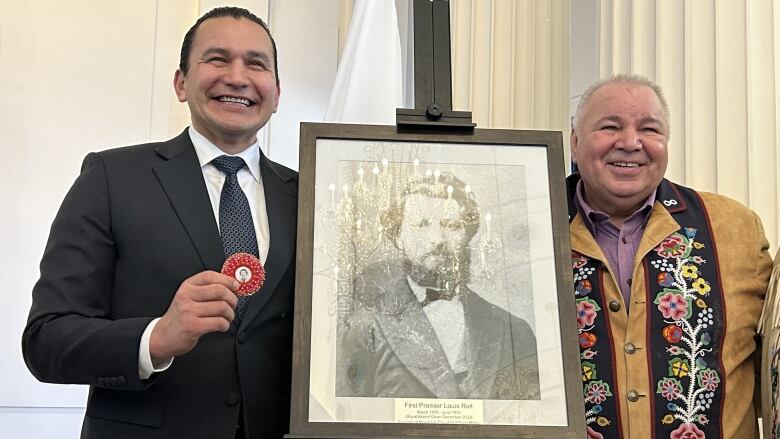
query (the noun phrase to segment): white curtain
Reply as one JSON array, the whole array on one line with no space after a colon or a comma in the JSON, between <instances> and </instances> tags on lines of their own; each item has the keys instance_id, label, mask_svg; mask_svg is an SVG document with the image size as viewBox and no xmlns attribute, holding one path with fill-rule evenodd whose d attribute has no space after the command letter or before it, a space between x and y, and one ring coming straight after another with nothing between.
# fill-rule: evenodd
<instances>
[{"instance_id":1,"label":"white curtain","mask_svg":"<svg viewBox=\"0 0 780 439\"><path fill-rule=\"evenodd\" d=\"M358 0L349 8L353 11L345 43L342 48L337 73L326 112L325 121L374 124L395 124L395 109L403 106L403 79L400 39L395 1Z\"/></svg>"},{"instance_id":2,"label":"white curtain","mask_svg":"<svg viewBox=\"0 0 780 439\"><path fill-rule=\"evenodd\" d=\"M670 161L667 176L680 183L702 190L720 193L743 202L758 213L763 222L773 250L777 249L780 227L777 216L780 209L780 129L780 6L780 0L735 1L731 0L694 0L682 2L658 0L598 0L599 14L598 38L599 76L604 77L623 72L643 74L664 87L671 109Z\"/></svg>"},{"instance_id":3,"label":"white curtain","mask_svg":"<svg viewBox=\"0 0 780 439\"><path fill-rule=\"evenodd\" d=\"M455 110L471 111L478 128L504 128L558 130L564 131L564 142L568 144L569 122L568 108L569 104L569 0L450 0L453 85L453 106ZM344 50L355 0L339 0L339 20L340 46Z\"/></svg>"}]
</instances>

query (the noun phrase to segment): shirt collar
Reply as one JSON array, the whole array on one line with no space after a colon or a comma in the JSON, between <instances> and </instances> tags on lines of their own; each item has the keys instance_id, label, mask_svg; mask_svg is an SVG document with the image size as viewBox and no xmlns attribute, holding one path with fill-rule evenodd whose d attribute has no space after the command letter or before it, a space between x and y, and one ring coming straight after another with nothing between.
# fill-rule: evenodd
<instances>
[{"instance_id":1,"label":"shirt collar","mask_svg":"<svg viewBox=\"0 0 780 439\"><path fill-rule=\"evenodd\" d=\"M201 168L211 163L212 160L222 155L227 154L205 137L190 126L188 132L200 164ZM260 153L259 139L251 145L239 153L235 155L240 157L247 163L247 168L258 183L261 179L261 176L259 167Z\"/></svg>"},{"instance_id":2,"label":"shirt collar","mask_svg":"<svg viewBox=\"0 0 780 439\"><path fill-rule=\"evenodd\" d=\"M603 212L594 210L585 200L584 195L584 187L581 179L577 183L575 193L575 203L583 218L585 224L593 236L596 236L594 220L609 220L610 216ZM639 215L643 215L642 222L644 228L649 218L656 196L656 191L653 191L641 206L626 219L628 220Z\"/></svg>"},{"instance_id":3,"label":"shirt collar","mask_svg":"<svg viewBox=\"0 0 780 439\"><path fill-rule=\"evenodd\" d=\"M426 288L421 286L414 281L412 279L410 276L407 276L407 280L411 290L416 297L419 303L426 299Z\"/></svg>"}]
</instances>

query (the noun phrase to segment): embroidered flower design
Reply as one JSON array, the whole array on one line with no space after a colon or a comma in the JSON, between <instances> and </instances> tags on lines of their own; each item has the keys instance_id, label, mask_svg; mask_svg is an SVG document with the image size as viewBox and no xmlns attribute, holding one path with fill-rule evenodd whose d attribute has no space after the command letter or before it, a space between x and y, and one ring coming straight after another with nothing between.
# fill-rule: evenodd
<instances>
[{"instance_id":1,"label":"embroidered flower design","mask_svg":"<svg viewBox=\"0 0 780 439\"><path fill-rule=\"evenodd\" d=\"M678 377L683 377L688 376L690 370L690 366L688 360L684 360L678 357L674 357L668 362L669 366L668 371L669 374Z\"/></svg>"},{"instance_id":2,"label":"embroidered flower design","mask_svg":"<svg viewBox=\"0 0 780 439\"><path fill-rule=\"evenodd\" d=\"M586 327L592 326L597 315L597 311L601 310L598 304L594 301L590 299L582 299L577 301L576 307L578 327L582 329Z\"/></svg>"},{"instance_id":3,"label":"embroidered flower design","mask_svg":"<svg viewBox=\"0 0 780 439\"><path fill-rule=\"evenodd\" d=\"M714 324L714 319L713 312L712 308L708 308L705 303L705 305L699 313L697 318L696 323L701 325L702 328L706 328Z\"/></svg>"},{"instance_id":4,"label":"embroidered flower design","mask_svg":"<svg viewBox=\"0 0 780 439\"><path fill-rule=\"evenodd\" d=\"M664 377L661 381L658 382L656 393L660 394L669 401L677 399L681 396L683 391L681 383L677 379L673 378Z\"/></svg>"},{"instance_id":5,"label":"embroidered flower design","mask_svg":"<svg viewBox=\"0 0 780 439\"><path fill-rule=\"evenodd\" d=\"M572 261L573 269L577 269L582 267L587 264L587 259L585 258L581 255L575 252L572 252Z\"/></svg>"},{"instance_id":6,"label":"embroidered flower design","mask_svg":"<svg viewBox=\"0 0 780 439\"><path fill-rule=\"evenodd\" d=\"M668 325L663 328L662 333L663 336L668 342L673 344L678 342L682 339L683 333L682 329L676 325Z\"/></svg>"},{"instance_id":7,"label":"embroidered flower design","mask_svg":"<svg viewBox=\"0 0 780 439\"><path fill-rule=\"evenodd\" d=\"M592 427L588 426L586 428L587 435L587 439L603 439L603 435L602 434L595 431Z\"/></svg>"},{"instance_id":8,"label":"embroidered flower design","mask_svg":"<svg viewBox=\"0 0 780 439\"><path fill-rule=\"evenodd\" d=\"M703 411L708 409L720 384L719 372L706 366L712 357L710 345L714 342L706 329L713 324L712 308L708 307L706 300L713 292L714 287L701 269L706 260L699 251L710 246L697 241L698 230L685 226L681 231L668 236L654 250L660 258L650 261L650 265L655 271L653 275L661 289L656 291L654 301L660 314L656 318L663 318L663 325L655 337L661 336L660 342L666 341L667 373L656 381L655 399L660 402L666 399L666 412L656 421L674 430L670 433L670 439L705 439L705 433L700 429L709 422Z\"/></svg>"},{"instance_id":9,"label":"embroidered flower design","mask_svg":"<svg viewBox=\"0 0 780 439\"><path fill-rule=\"evenodd\" d=\"M584 266L576 269L573 273L573 278L576 283L582 280L586 280L595 271L595 267L590 267Z\"/></svg>"},{"instance_id":10,"label":"embroidered flower design","mask_svg":"<svg viewBox=\"0 0 780 439\"><path fill-rule=\"evenodd\" d=\"M710 292L711 288L708 282L702 278L698 278L693 282L692 287L696 289L697 293L701 295L704 295Z\"/></svg>"},{"instance_id":11,"label":"embroidered flower design","mask_svg":"<svg viewBox=\"0 0 780 439\"><path fill-rule=\"evenodd\" d=\"M672 439L705 439L705 435L695 424L691 423L683 423L675 430L671 432L670 437Z\"/></svg>"},{"instance_id":12,"label":"embroidered flower design","mask_svg":"<svg viewBox=\"0 0 780 439\"><path fill-rule=\"evenodd\" d=\"M665 259L658 259L650 261L650 264L655 268L663 272L672 271L675 269L671 266L670 262Z\"/></svg>"},{"instance_id":13,"label":"embroidered flower design","mask_svg":"<svg viewBox=\"0 0 780 439\"><path fill-rule=\"evenodd\" d=\"M670 346L666 348L667 352L672 355L678 355L682 353L684 351L678 346Z\"/></svg>"},{"instance_id":14,"label":"embroidered flower design","mask_svg":"<svg viewBox=\"0 0 780 439\"><path fill-rule=\"evenodd\" d=\"M686 253L689 249L689 243L687 239L678 233L675 233L664 239L655 249L656 253L663 258L667 259L670 258L679 257Z\"/></svg>"},{"instance_id":15,"label":"embroidered flower design","mask_svg":"<svg viewBox=\"0 0 780 439\"><path fill-rule=\"evenodd\" d=\"M686 317L689 312L687 300L679 293L666 292L666 293L661 292L653 303L656 303L664 318L675 320L680 320Z\"/></svg>"},{"instance_id":16,"label":"embroidered flower design","mask_svg":"<svg viewBox=\"0 0 780 439\"><path fill-rule=\"evenodd\" d=\"M596 420L597 424L600 426L604 427L610 425L610 421L607 418L603 417L598 417Z\"/></svg>"},{"instance_id":17,"label":"embroidered flower design","mask_svg":"<svg viewBox=\"0 0 780 439\"><path fill-rule=\"evenodd\" d=\"M595 335L589 332L584 332L579 335L579 344L582 349L587 349L596 344L597 338Z\"/></svg>"},{"instance_id":18,"label":"embroidered flower design","mask_svg":"<svg viewBox=\"0 0 780 439\"><path fill-rule=\"evenodd\" d=\"M720 382L720 379L716 371L710 369L706 369L698 372L697 378L699 385L703 387L709 391L714 391L718 386Z\"/></svg>"},{"instance_id":19,"label":"embroidered flower design","mask_svg":"<svg viewBox=\"0 0 780 439\"><path fill-rule=\"evenodd\" d=\"M673 276L671 274L664 272L657 274L657 280L659 284L663 287L669 287L673 286L674 280Z\"/></svg>"},{"instance_id":20,"label":"embroidered flower design","mask_svg":"<svg viewBox=\"0 0 780 439\"><path fill-rule=\"evenodd\" d=\"M581 365L583 377L583 381L588 381L596 378L596 366L592 363L584 361L586 362L581 362Z\"/></svg>"},{"instance_id":21,"label":"embroidered flower design","mask_svg":"<svg viewBox=\"0 0 780 439\"><path fill-rule=\"evenodd\" d=\"M600 380L596 381L593 381L587 384L584 390L584 396L586 401L593 404L599 404L605 401L608 396L613 396L610 390L608 384Z\"/></svg>"},{"instance_id":22,"label":"embroidered flower design","mask_svg":"<svg viewBox=\"0 0 780 439\"><path fill-rule=\"evenodd\" d=\"M577 295L586 295L590 293L592 289L592 284L589 280L585 279L580 281L579 281L575 289Z\"/></svg>"},{"instance_id":23,"label":"embroidered flower design","mask_svg":"<svg viewBox=\"0 0 780 439\"><path fill-rule=\"evenodd\" d=\"M581 352L581 358L584 359L592 359L597 353L597 351L594 351L590 349L585 349L585 350Z\"/></svg>"},{"instance_id":24,"label":"embroidered flower design","mask_svg":"<svg viewBox=\"0 0 780 439\"><path fill-rule=\"evenodd\" d=\"M698 267L694 265L683 265L681 269L681 270L683 277L693 279L697 279L698 277Z\"/></svg>"},{"instance_id":25,"label":"embroidered flower design","mask_svg":"<svg viewBox=\"0 0 780 439\"><path fill-rule=\"evenodd\" d=\"M715 392L701 392L697 397L696 403L695 407L703 407L705 410L709 410L713 402L715 402L713 399L715 395Z\"/></svg>"}]
</instances>

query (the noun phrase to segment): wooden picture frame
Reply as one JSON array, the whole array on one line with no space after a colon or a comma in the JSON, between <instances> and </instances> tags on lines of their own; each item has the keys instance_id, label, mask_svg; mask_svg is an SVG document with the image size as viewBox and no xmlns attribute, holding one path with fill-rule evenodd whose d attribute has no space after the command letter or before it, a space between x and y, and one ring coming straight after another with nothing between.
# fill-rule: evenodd
<instances>
[{"instance_id":1,"label":"wooden picture frame","mask_svg":"<svg viewBox=\"0 0 780 439\"><path fill-rule=\"evenodd\" d=\"M562 139L560 132L477 129L463 134L444 131L404 132L392 126L301 123L299 203L291 423L290 438L398 438L402 437L585 438L584 410L572 280Z\"/></svg>"}]
</instances>

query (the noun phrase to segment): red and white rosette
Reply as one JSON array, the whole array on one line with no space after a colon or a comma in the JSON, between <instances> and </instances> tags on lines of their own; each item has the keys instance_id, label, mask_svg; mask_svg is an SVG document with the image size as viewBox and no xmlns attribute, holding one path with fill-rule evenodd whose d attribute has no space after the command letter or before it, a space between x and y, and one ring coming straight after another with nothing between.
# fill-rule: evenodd
<instances>
[{"instance_id":1,"label":"red and white rosette","mask_svg":"<svg viewBox=\"0 0 780 439\"><path fill-rule=\"evenodd\" d=\"M253 255L248 253L235 253L226 260L223 265L221 271L224 274L234 278L240 283L240 287L235 293L239 296L250 296L261 288L265 279L265 273L264 268L260 260Z\"/></svg>"}]
</instances>

